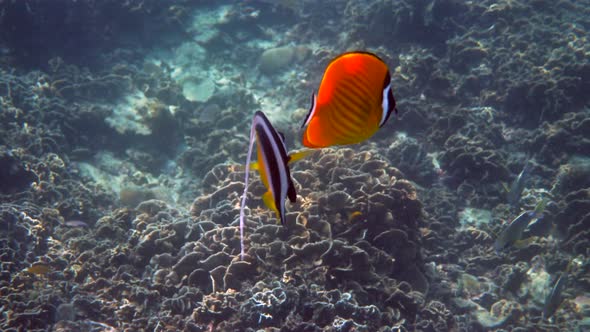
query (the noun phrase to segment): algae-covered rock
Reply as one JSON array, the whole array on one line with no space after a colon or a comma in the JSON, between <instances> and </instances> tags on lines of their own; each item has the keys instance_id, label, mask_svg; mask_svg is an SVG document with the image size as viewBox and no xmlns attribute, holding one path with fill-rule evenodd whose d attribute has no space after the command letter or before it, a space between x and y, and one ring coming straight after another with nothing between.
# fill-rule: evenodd
<instances>
[{"instance_id":1,"label":"algae-covered rock","mask_svg":"<svg viewBox=\"0 0 590 332\"><path fill-rule=\"evenodd\" d=\"M518 303L505 300L501 300L495 303L494 303L489 311L474 302L468 301L469 306L462 305L465 308L471 309L474 317L477 323L486 330L491 329L496 329L501 328L513 321L517 320L522 313L522 309ZM459 302L455 303L459 305Z\"/></svg>"},{"instance_id":2,"label":"algae-covered rock","mask_svg":"<svg viewBox=\"0 0 590 332\"><path fill-rule=\"evenodd\" d=\"M574 191L580 189L586 188L590 186L590 158L582 156L573 156L567 163L560 166L553 185L552 191L559 194Z\"/></svg>"},{"instance_id":3,"label":"algae-covered rock","mask_svg":"<svg viewBox=\"0 0 590 332\"><path fill-rule=\"evenodd\" d=\"M199 102L205 102L210 99L213 95L215 91L215 83L211 80L204 80L200 82L192 79L187 79L182 85L182 91L185 98L190 101Z\"/></svg>"},{"instance_id":4,"label":"algae-covered rock","mask_svg":"<svg viewBox=\"0 0 590 332\"><path fill-rule=\"evenodd\" d=\"M284 46L282 47L272 48L264 51L260 57L259 62L259 68L262 73L268 75L273 75L293 64L300 62L306 58L309 52L308 48L304 46Z\"/></svg>"}]
</instances>

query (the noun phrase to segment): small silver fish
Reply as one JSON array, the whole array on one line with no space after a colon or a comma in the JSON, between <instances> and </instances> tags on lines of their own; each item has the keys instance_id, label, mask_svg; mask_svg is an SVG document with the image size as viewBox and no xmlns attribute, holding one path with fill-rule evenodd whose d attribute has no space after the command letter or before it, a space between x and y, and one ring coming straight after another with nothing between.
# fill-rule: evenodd
<instances>
[{"instance_id":1,"label":"small silver fish","mask_svg":"<svg viewBox=\"0 0 590 332\"><path fill-rule=\"evenodd\" d=\"M90 226L86 223L82 221L78 220L69 220L64 223L66 226L71 227L86 228Z\"/></svg>"},{"instance_id":2,"label":"small silver fish","mask_svg":"<svg viewBox=\"0 0 590 332\"><path fill-rule=\"evenodd\" d=\"M501 232L496 239L494 243L494 248L497 253L505 249L513 244L517 241L521 239L523 233L529 224L533 221L542 217L542 215L533 210L529 210L522 213L507 225Z\"/></svg>"},{"instance_id":3,"label":"small silver fish","mask_svg":"<svg viewBox=\"0 0 590 332\"><path fill-rule=\"evenodd\" d=\"M557 280L554 285L550 293L546 297L542 315L543 315L543 319L549 319L556 311L563 300L562 293L567 283L567 276L564 272Z\"/></svg>"},{"instance_id":4,"label":"small silver fish","mask_svg":"<svg viewBox=\"0 0 590 332\"><path fill-rule=\"evenodd\" d=\"M523 191L530 174L531 167L529 162L527 161L524 166L522 170L512 183L507 194L507 199L509 204L513 206L517 206L520 200Z\"/></svg>"}]
</instances>

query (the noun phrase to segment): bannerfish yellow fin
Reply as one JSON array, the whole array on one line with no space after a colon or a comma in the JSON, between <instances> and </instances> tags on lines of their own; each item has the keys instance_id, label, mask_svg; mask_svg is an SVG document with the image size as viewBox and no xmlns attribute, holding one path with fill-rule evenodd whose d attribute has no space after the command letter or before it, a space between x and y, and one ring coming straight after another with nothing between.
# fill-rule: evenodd
<instances>
[{"instance_id":1,"label":"bannerfish yellow fin","mask_svg":"<svg viewBox=\"0 0 590 332\"><path fill-rule=\"evenodd\" d=\"M318 150L306 149L304 150L295 152L290 154L289 157L288 164L290 164L298 161L317 151Z\"/></svg>"},{"instance_id":2,"label":"bannerfish yellow fin","mask_svg":"<svg viewBox=\"0 0 590 332\"><path fill-rule=\"evenodd\" d=\"M274 201L274 199L271 191L268 191L264 193L262 197L264 203L267 207L275 212L279 218L280 219L278 210Z\"/></svg>"},{"instance_id":3,"label":"bannerfish yellow fin","mask_svg":"<svg viewBox=\"0 0 590 332\"><path fill-rule=\"evenodd\" d=\"M505 191L508 193L510 192L510 188L506 182L502 182L502 185Z\"/></svg>"},{"instance_id":4,"label":"bannerfish yellow fin","mask_svg":"<svg viewBox=\"0 0 590 332\"><path fill-rule=\"evenodd\" d=\"M258 162L252 162L248 165L244 165L242 164L233 165L231 166L232 170L237 171L244 171L249 170L247 171L254 170L259 170L259 166Z\"/></svg>"}]
</instances>

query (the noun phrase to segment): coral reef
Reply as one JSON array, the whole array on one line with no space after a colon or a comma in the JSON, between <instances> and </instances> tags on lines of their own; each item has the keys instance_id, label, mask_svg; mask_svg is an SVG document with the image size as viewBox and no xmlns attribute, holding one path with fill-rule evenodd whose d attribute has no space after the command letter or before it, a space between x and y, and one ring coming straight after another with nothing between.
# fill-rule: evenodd
<instances>
[{"instance_id":1,"label":"coral reef","mask_svg":"<svg viewBox=\"0 0 590 332\"><path fill-rule=\"evenodd\" d=\"M590 23L588 1L449 0L389 1L154 1L150 0L47 2L29 1L0 1L0 279L0 330L57 331L115 330L192 331L392 331L487 331L581 331L588 330L590 166L590 64L586 30ZM282 227L260 198L265 189L259 178L251 185L246 225L246 257L240 261L237 220L251 114L261 109L284 134L288 150L299 148L299 129L326 64L339 53L357 49L375 52L389 65L399 112L370 141L349 147L318 151L291 166L299 200L288 206L287 223ZM528 225L520 240L502 252L493 251L494 240L521 211L541 209L543 217ZM551 317L542 317L548 290L559 276L568 275L560 303ZM509 202L505 190L527 163L531 171L519 199Z\"/></svg>"},{"instance_id":2,"label":"coral reef","mask_svg":"<svg viewBox=\"0 0 590 332\"><path fill-rule=\"evenodd\" d=\"M351 326L377 330L382 324L391 326L414 320L423 303L428 284L421 270L417 224L421 214L421 205L411 184L400 178L401 173L369 153L347 150L320 153L300 163L308 166L295 171L293 176L300 181L323 178L326 182L314 180L302 193L299 203L291 207L288 228L273 224L274 215L251 208L248 223L247 261L238 261L239 239L235 223L239 188L244 185L234 179L241 175L222 168L207 177L212 189L193 204L191 219L159 200L144 201L134 209L120 209L99 219L88 231L73 230L54 234L56 247L69 248L71 256L52 256L56 248L45 248L46 258L55 270L44 276L50 284L78 284L75 290L70 289L67 303L59 299L67 294L54 294L53 307L41 309L31 321L32 327L47 319L67 319L77 316L107 325L134 328L181 324L205 327L212 324L220 330L288 326L297 329L310 324L341 329ZM145 321L144 315L161 306L163 311L156 320ZM356 210L364 212L360 219L348 220L344 216ZM328 205L328 202L341 200L343 195L348 197L350 204ZM323 162L334 165L325 176L318 177L313 174L326 172ZM19 218L41 224L39 219L23 215ZM12 318L7 326L18 326L21 320ZM262 183L253 184L253 193L262 190ZM186 315L186 322L175 321L175 315ZM12 304L13 317L18 317L19 309ZM22 282L32 282L27 275L21 275ZM49 292L48 288L36 287L34 291ZM351 196L337 189L350 189ZM283 278L272 281L277 274ZM28 235L39 238L43 234Z\"/></svg>"},{"instance_id":3,"label":"coral reef","mask_svg":"<svg viewBox=\"0 0 590 332\"><path fill-rule=\"evenodd\" d=\"M305 211L288 213L288 227L282 227L268 223L275 218L251 207L250 212L258 215L255 219L248 217L247 227L252 234L247 237L247 262L228 262L238 254L238 240L235 226L227 226L206 231L193 249L198 252L186 255L179 263L186 259L195 262L188 265L198 270L210 271L213 287L227 291L231 289L240 290L240 295L251 294L246 306L217 307L225 322L218 328L227 329L237 328L246 322L250 326L274 326L285 323L295 328L302 326L293 316L300 305L310 305L309 309L301 308L319 326L357 326L372 329L377 328L376 321L392 326L405 314L411 316L417 311L423 296L413 289L425 292L429 285L421 271L416 226L421 213L421 206L411 185L398 177L402 174L382 160L372 158L370 152L356 153L352 150L344 149L340 151L317 153L308 160L301 161L293 171L293 178L302 185L301 200L294 208L305 206ZM216 222L235 223L237 194L242 184L235 182L236 175L219 168L208 177L217 183L209 193L193 202L192 213L197 219L197 224ZM272 280L272 275L283 275L282 281L273 286L267 285L244 289L243 284L248 283L254 271L258 280ZM407 312L380 313L375 303L394 304L405 303ZM217 324L221 319L211 315L211 308L204 308L194 317L196 323L205 324L213 321ZM314 287L339 290L327 295L325 305L314 297ZM394 289L406 285L389 297L375 297L374 288ZM262 183L253 183L252 193L263 192ZM350 220L346 217L356 211L362 211L359 220ZM345 302L338 299L347 290ZM224 303L229 300L216 299L216 303ZM331 165L328 169L318 165ZM326 183L316 179L329 179Z\"/></svg>"}]
</instances>

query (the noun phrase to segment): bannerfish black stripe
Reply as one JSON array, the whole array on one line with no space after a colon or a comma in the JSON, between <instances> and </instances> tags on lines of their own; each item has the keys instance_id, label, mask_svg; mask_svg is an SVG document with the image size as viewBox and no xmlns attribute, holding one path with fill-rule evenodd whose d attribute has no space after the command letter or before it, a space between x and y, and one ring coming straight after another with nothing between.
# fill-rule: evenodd
<instances>
[{"instance_id":1,"label":"bannerfish black stripe","mask_svg":"<svg viewBox=\"0 0 590 332\"><path fill-rule=\"evenodd\" d=\"M284 141L280 133L275 130L266 116L261 112L256 112L255 117L255 128L262 156L269 187L272 192L274 202L279 214L282 224L285 224L285 201L287 197L294 203L296 200L296 192L292 180L288 166L288 157Z\"/></svg>"},{"instance_id":2,"label":"bannerfish black stripe","mask_svg":"<svg viewBox=\"0 0 590 332\"><path fill-rule=\"evenodd\" d=\"M262 126L259 123L256 127L258 142L258 148L262 150L263 165L266 173L269 186L272 192L275 205L279 211L280 216L282 213L282 208L280 198L281 189L283 185L283 179L281 166L282 162L277 159L281 157L276 155L275 156L273 144Z\"/></svg>"}]
</instances>

